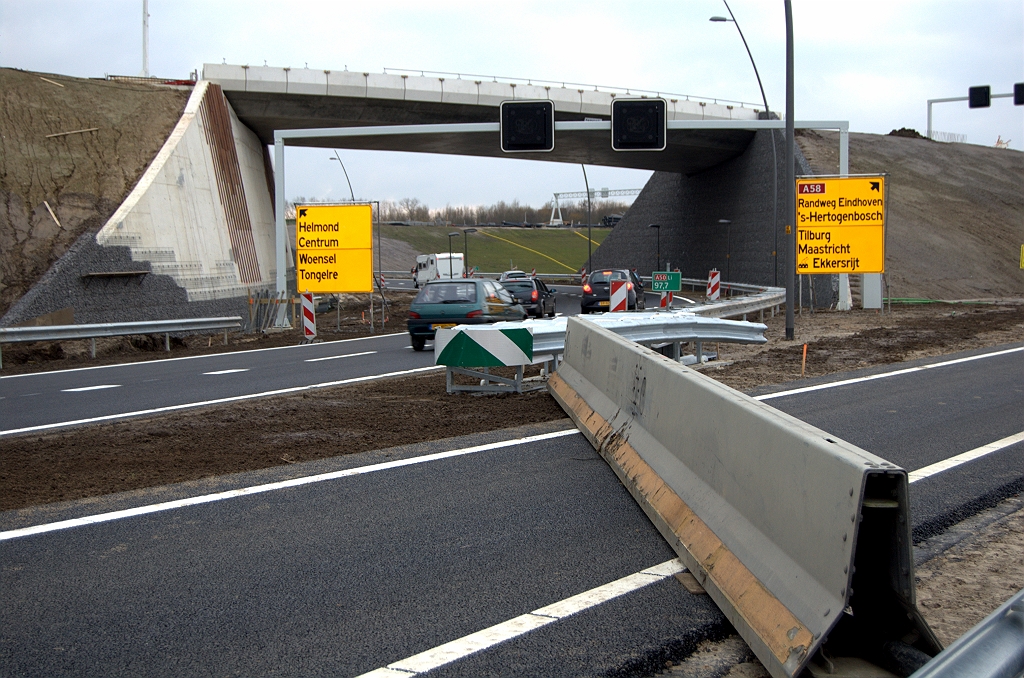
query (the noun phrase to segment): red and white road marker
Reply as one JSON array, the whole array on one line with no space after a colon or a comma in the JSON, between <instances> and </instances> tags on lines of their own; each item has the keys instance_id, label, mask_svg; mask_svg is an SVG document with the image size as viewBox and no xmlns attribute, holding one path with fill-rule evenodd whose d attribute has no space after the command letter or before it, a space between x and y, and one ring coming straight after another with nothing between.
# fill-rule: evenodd
<instances>
[{"instance_id":1,"label":"red and white road marker","mask_svg":"<svg viewBox=\"0 0 1024 678\"><path fill-rule=\"evenodd\" d=\"M610 312L626 311L628 306L628 286L626 281L612 281L610 284Z\"/></svg>"},{"instance_id":2,"label":"red and white road marker","mask_svg":"<svg viewBox=\"0 0 1024 678\"><path fill-rule=\"evenodd\" d=\"M670 308L673 300L673 292L670 291L661 293L660 304L659 303L660 308L666 309Z\"/></svg>"},{"instance_id":3,"label":"red and white road marker","mask_svg":"<svg viewBox=\"0 0 1024 678\"><path fill-rule=\"evenodd\" d=\"M707 300L716 300L720 299L720 272L716 269L712 269L709 274L706 294Z\"/></svg>"},{"instance_id":4,"label":"red and white road marker","mask_svg":"<svg viewBox=\"0 0 1024 678\"><path fill-rule=\"evenodd\" d=\"M302 310L303 330L305 339L312 341L316 336L316 322L314 308L314 303L313 294L308 292L300 295L302 303Z\"/></svg>"}]
</instances>

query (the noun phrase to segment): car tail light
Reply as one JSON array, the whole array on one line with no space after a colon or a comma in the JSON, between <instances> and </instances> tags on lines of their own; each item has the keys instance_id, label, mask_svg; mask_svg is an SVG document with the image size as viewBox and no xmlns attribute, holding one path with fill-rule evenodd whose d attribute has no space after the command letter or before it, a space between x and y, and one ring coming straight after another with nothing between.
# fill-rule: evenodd
<instances>
[{"instance_id":1,"label":"car tail light","mask_svg":"<svg viewBox=\"0 0 1024 678\"><path fill-rule=\"evenodd\" d=\"M418 313L410 311L408 317L411 319L419 319L422 317Z\"/></svg>"},{"instance_id":2,"label":"car tail light","mask_svg":"<svg viewBox=\"0 0 1024 678\"><path fill-rule=\"evenodd\" d=\"M474 310L467 313L466 317L468 318L472 318L482 316L482 310L477 309L479 310Z\"/></svg>"},{"instance_id":3,"label":"car tail light","mask_svg":"<svg viewBox=\"0 0 1024 678\"><path fill-rule=\"evenodd\" d=\"M590 285L588 284L584 284L582 290L583 288L583 292L587 294L591 294L592 293L592 289Z\"/></svg>"},{"instance_id":4,"label":"car tail light","mask_svg":"<svg viewBox=\"0 0 1024 678\"><path fill-rule=\"evenodd\" d=\"M531 300L533 301L537 301L538 299L538 292L536 289L532 291L531 296Z\"/></svg>"}]
</instances>

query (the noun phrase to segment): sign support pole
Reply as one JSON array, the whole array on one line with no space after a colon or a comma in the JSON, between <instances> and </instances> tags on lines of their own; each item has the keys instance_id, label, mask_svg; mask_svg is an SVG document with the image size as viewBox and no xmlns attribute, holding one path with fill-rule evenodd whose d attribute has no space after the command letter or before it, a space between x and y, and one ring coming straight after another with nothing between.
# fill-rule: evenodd
<instances>
[{"instance_id":1,"label":"sign support pole","mask_svg":"<svg viewBox=\"0 0 1024 678\"><path fill-rule=\"evenodd\" d=\"M837 310L846 311L852 310L852 296L849 278L849 274L841 273L839 276L839 297L837 306ZM848 129L840 129L839 168L839 173L841 177L847 177L849 174L849 133Z\"/></svg>"},{"instance_id":2,"label":"sign support pole","mask_svg":"<svg viewBox=\"0 0 1024 678\"><path fill-rule=\"evenodd\" d=\"M276 291L278 299L287 294L286 229L285 211L286 207L285 188L285 174L284 141L275 131L275 210L276 232ZM287 318L285 306L280 306L275 320L274 327L281 328L291 328Z\"/></svg>"}]
</instances>

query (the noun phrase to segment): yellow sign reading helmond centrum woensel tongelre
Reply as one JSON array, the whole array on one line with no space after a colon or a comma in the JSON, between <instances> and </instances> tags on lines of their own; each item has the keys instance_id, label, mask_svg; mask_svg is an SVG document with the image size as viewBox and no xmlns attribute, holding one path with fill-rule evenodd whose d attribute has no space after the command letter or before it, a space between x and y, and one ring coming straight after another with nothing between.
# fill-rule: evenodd
<instances>
[{"instance_id":1,"label":"yellow sign reading helmond centrum woensel tongelre","mask_svg":"<svg viewBox=\"0 0 1024 678\"><path fill-rule=\"evenodd\" d=\"M296 281L298 292L327 293L372 293L372 209L370 204L347 204L343 205L296 205Z\"/></svg>"},{"instance_id":2,"label":"yellow sign reading helmond centrum woensel tongelre","mask_svg":"<svg viewBox=\"0 0 1024 678\"><path fill-rule=\"evenodd\" d=\"M796 186L796 226L797 272L801 274L863 273L884 273L884 241L886 209L885 175L834 178L819 177L798 179Z\"/></svg>"}]
</instances>

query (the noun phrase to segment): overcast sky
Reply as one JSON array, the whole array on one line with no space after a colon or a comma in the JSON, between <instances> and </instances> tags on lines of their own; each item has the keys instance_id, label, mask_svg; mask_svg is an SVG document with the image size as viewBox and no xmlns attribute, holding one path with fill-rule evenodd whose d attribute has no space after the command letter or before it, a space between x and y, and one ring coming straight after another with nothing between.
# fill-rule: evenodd
<instances>
[{"instance_id":1,"label":"overcast sky","mask_svg":"<svg viewBox=\"0 0 1024 678\"><path fill-rule=\"evenodd\" d=\"M762 99L746 52L733 24L708 22L711 15L729 15L721 0L541 2L340 1L150 0L150 73L161 77L184 78L207 62L383 72L384 67L563 81L757 102ZM991 84L994 93L1012 92L1013 83L1024 81L1024 3L1020 0L793 0L797 119L849 120L853 132L885 133L904 126L926 131L926 100L967 95L968 86ZM0 66L86 77L141 73L142 0L0 0ZM517 199L540 207L553 193L584 189L580 166L517 160L352 151L340 151L358 198L376 200L415 197L433 207ZM732 0L731 6L756 61L770 107L785 109L785 26L782 0ZM999 135L1016 149L1024 148L1024 107L997 98L989 110L969 110L965 102L934 105L933 128L966 136L968 142L992 146ZM287 152L289 197L337 199L349 197L343 174L328 150L290 148ZM640 188L650 173L588 166L591 187Z\"/></svg>"}]
</instances>

